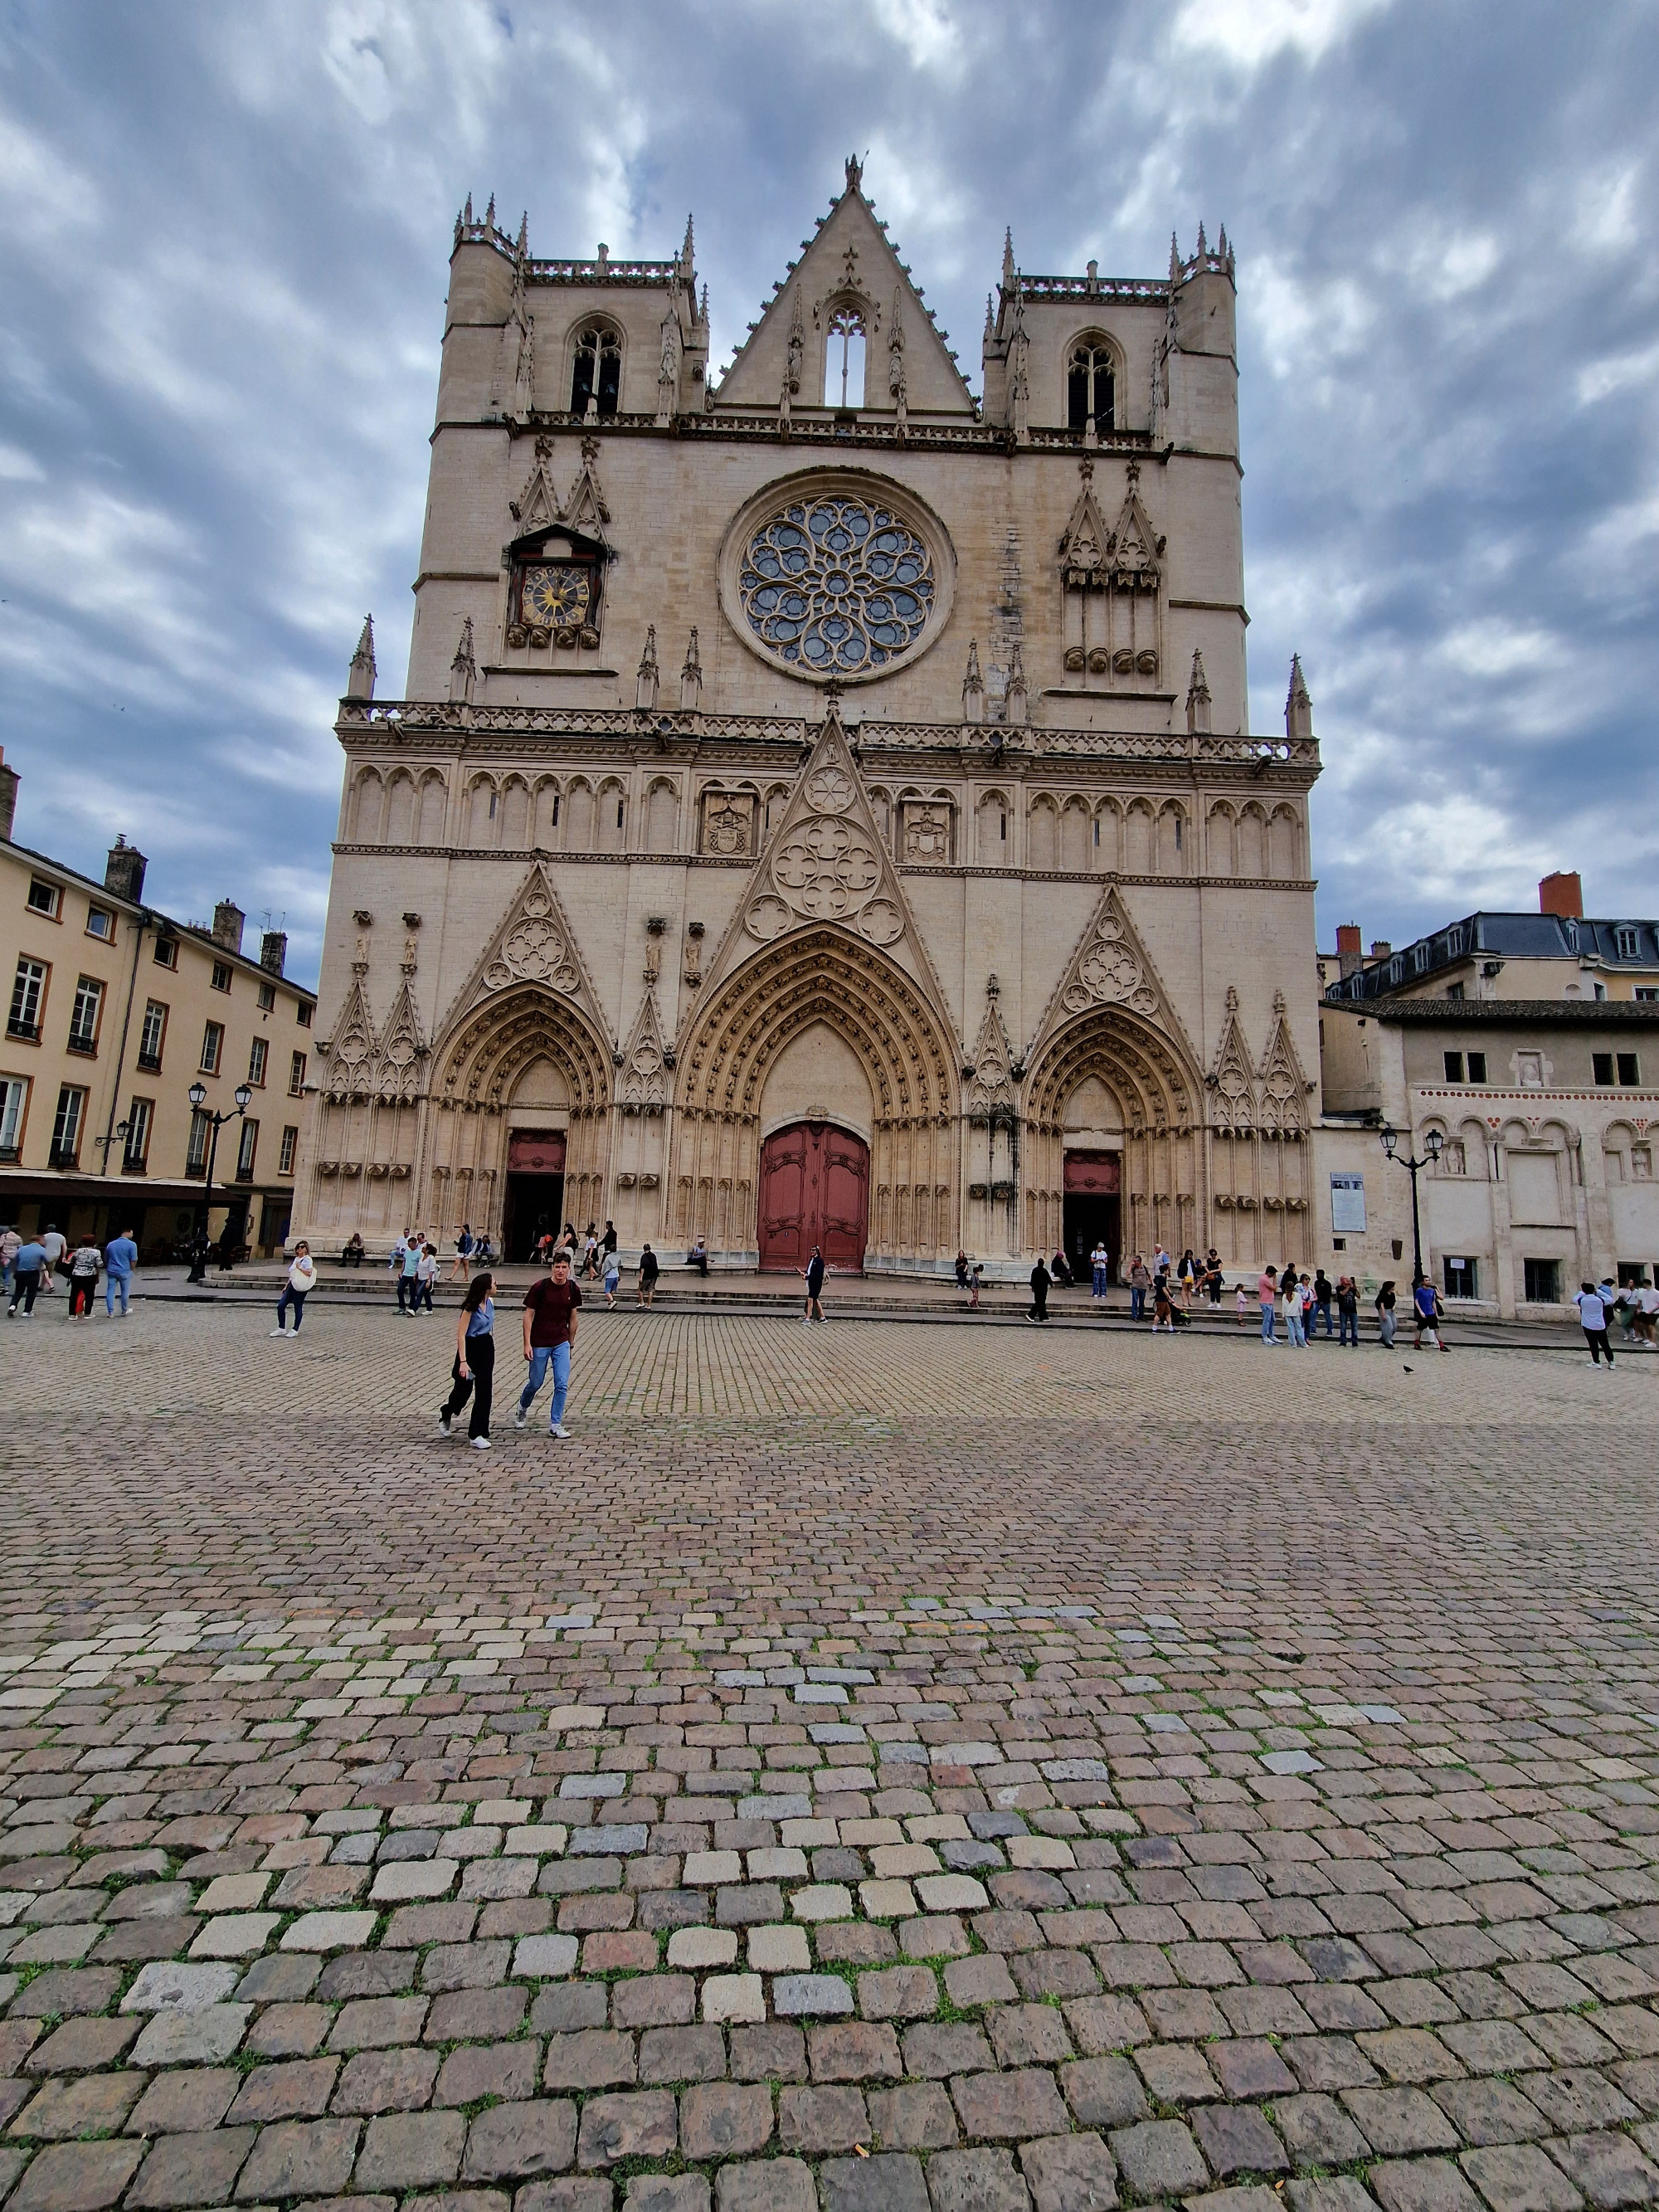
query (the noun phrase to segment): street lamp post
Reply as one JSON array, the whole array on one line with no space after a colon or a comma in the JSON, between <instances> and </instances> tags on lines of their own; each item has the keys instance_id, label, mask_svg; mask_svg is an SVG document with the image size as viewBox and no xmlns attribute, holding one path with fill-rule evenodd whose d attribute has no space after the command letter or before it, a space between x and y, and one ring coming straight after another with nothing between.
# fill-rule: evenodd
<instances>
[{"instance_id":1,"label":"street lamp post","mask_svg":"<svg viewBox=\"0 0 1659 2212\"><path fill-rule=\"evenodd\" d=\"M1396 1152L1401 1133L1386 1123L1379 1133L1387 1157L1406 1168L1411 1176L1414 1261L1413 1291L1424 1279L1421 1247L1418 1182L1419 1170L1439 1159L1444 1142L1441 1131L1431 1128L1425 1134L1426 1159L1420 1159L1410 1153L1401 1158Z\"/></svg>"},{"instance_id":2,"label":"street lamp post","mask_svg":"<svg viewBox=\"0 0 1659 2212\"><path fill-rule=\"evenodd\" d=\"M199 1284L204 1278L208 1244L207 1230L210 1216L211 1195L216 1158L217 1136L221 1127L234 1120L242 1120L252 1100L252 1088L244 1083L234 1091L235 1114L216 1112L205 1115L211 1128L207 1164L202 1241L193 1253L188 1281ZM191 1085L187 1095L194 1112L204 1115L208 1095L205 1085L198 1080Z\"/></svg>"}]
</instances>

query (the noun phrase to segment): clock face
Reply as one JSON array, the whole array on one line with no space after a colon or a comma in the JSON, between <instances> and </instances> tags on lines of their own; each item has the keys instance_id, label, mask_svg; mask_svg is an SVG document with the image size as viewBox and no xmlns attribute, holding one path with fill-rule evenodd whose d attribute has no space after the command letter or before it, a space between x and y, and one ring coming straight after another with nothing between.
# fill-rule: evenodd
<instances>
[{"instance_id":1,"label":"clock face","mask_svg":"<svg viewBox=\"0 0 1659 2212\"><path fill-rule=\"evenodd\" d=\"M590 569L582 563L555 562L526 567L521 590L522 621L551 629L577 629L592 621L592 583Z\"/></svg>"}]
</instances>

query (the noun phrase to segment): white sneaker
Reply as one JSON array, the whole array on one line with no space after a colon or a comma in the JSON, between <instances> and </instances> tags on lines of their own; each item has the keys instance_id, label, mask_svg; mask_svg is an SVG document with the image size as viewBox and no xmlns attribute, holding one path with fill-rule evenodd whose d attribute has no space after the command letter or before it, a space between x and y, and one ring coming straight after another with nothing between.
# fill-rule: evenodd
<instances>
[{"instance_id":1,"label":"white sneaker","mask_svg":"<svg viewBox=\"0 0 1659 2212\"><path fill-rule=\"evenodd\" d=\"M441 1413L439 1417L439 1428L441 1434L448 1436L453 1433L451 1417Z\"/></svg>"},{"instance_id":2,"label":"white sneaker","mask_svg":"<svg viewBox=\"0 0 1659 2212\"><path fill-rule=\"evenodd\" d=\"M514 1412L513 1425L515 1429L522 1431L526 1425L527 1417L526 1411L521 1407Z\"/></svg>"},{"instance_id":3,"label":"white sneaker","mask_svg":"<svg viewBox=\"0 0 1659 2212\"><path fill-rule=\"evenodd\" d=\"M280 1326L269 1333L272 1338L279 1338L283 1337L291 1333Z\"/></svg>"},{"instance_id":4,"label":"white sneaker","mask_svg":"<svg viewBox=\"0 0 1659 2212\"><path fill-rule=\"evenodd\" d=\"M481 1449L490 1448L491 1440L487 1437L480 1437L471 1440L472 1448Z\"/></svg>"},{"instance_id":5,"label":"white sneaker","mask_svg":"<svg viewBox=\"0 0 1659 2212\"><path fill-rule=\"evenodd\" d=\"M290 1339L297 1338L299 1332L297 1326L288 1329L286 1333Z\"/></svg>"},{"instance_id":6,"label":"white sneaker","mask_svg":"<svg viewBox=\"0 0 1659 2212\"><path fill-rule=\"evenodd\" d=\"M550 1433L551 1437L562 1440L568 1439L570 1432L562 1423L550 1425Z\"/></svg>"}]
</instances>

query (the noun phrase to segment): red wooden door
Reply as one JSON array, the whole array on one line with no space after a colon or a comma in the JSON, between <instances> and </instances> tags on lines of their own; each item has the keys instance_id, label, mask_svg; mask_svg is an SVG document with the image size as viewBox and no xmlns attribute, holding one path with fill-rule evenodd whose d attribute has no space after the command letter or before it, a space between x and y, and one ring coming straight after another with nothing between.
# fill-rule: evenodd
<instances>
[{"instance_id":1,"label":"red wooden door","mask_svg":"<svg viewBox=\"0 0 1659 2212\"><path fill-rule=\"evenodd\" d=\"M816 1243L829 1266L845 1271L861 1270L867 1234L869 1153L860 1139L830 1125L800 1122L774 1133L763 1145L757 1207L759 1263L763 1271L793 1271L805 1267Z\"/></svg>"}]
</instances>

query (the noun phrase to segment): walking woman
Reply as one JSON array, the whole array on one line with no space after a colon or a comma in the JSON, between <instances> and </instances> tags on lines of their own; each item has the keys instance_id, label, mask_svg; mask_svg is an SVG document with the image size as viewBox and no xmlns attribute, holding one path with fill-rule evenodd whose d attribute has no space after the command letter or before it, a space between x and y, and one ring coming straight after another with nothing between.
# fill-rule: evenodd
<instances>
[{"instance_id":1,"label":"walking woman","mask_svg":"<svg viewBox=\"0 0 1659 2212\"><path fill-rule=\"evenodd\" d=\"M486 1271L474 1276L464 1299L457 1322L457 1351L453 1368L453 1387L439 1415L440 1428L446 1436L453 1433L452 1420L473 1400L468 1434L474 1448L489 1449L495 1346L493 1336L495 1278Z\"/></svg>"},{"instance_id":2,"label":"walking woman","mask_svg":"<svg viewBox=\"0 0 1659 2212\"><path fill-rule=\"evenodd\" d=\"M297 1338L302 1321L306 1298L316 1284L316 1271L307 1240L300 1240L295 1246L294 1258L276 1306L277 1326L270 1334L273 1338ZM292 1326L288 1326L288 1314L291 1305L294 1316Z\"/></svg>"},{"instance_id":3,"label":"walking woman","mask_svg":"<svg viewBox=\"0 0 1659 2212\"><path fill-rule=\"evenodd\" d=\"M1373 1303L1379 1320L1379 1341L1384 1348L1392 1348L1395 1341L1397 1296L1395 1280L1389 1279L1382 1283Z\"/></svg>"}]
</instances>

